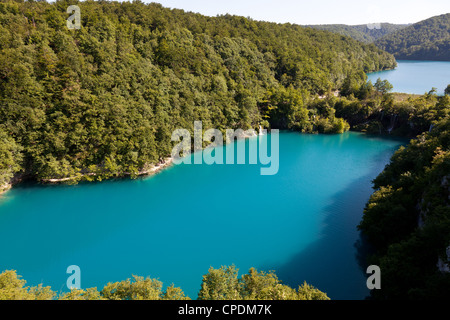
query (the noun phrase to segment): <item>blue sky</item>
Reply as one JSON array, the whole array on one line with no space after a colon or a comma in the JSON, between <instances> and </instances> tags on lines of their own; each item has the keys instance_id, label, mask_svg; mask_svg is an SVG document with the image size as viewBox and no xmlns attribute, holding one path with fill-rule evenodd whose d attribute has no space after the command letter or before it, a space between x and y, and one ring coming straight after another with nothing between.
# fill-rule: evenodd
<instances>
[{"instance_id":1,"label":"blue sky","mask_svg":"<svg viewBox=\"0 0 450 320\"><path fill-rule=\"evenodd\" d=\"M177 8L200 13L211 16L227 13L250 17L256 20L262 20L282 23L287 22L299 24L361 24L382 22L399 23L414 23L436 15L450 13L450 0L431 0L425 1L410 0L406 1L384 0L363 1L359 0L296 0L223 0L219 1L211 0L143 0L147 2L157 2L166 7Z\"/></svg>"}]
</instances>

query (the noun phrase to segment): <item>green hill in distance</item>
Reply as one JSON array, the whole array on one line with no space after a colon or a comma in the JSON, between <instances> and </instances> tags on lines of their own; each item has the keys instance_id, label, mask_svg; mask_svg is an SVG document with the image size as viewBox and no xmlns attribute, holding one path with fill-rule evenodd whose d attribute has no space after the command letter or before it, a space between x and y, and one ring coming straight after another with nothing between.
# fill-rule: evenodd
<instances>
[{"instance_id":1,"label":"green hill in distance","mask_svg":"<svg viewBox=\"0 0 450 320\"><path fill-rule=\"evenodd\" d=\"M400 30L408 26L407 24L398 24L382 23L377 27L366 24L360 25L328 24L330 25L308 25L305 27L310 27L319 30L329 31L343 35L348 36L358 41L365 43L372 43L377 40L396 31Z\"/></svg>"},{"instance_id":2,"label":"green hill in distance","mask_svg":"<svg viewBox=\"0 0 450 320\"><path fill-rule=\"evenodd\" d=\"M427 19L391 33L375 41L375 44L380 48L395 55L396 59L405 60L429 60L450 61L450 13L448 13Z\"/></svg>"}]
</instances>

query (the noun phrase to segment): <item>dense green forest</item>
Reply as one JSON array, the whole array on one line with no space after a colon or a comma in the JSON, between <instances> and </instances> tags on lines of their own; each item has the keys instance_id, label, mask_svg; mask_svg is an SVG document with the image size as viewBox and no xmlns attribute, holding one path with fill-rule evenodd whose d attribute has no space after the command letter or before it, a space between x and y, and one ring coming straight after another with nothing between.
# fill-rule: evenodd
<instances>
[{"instance_id":1,"label":"dense green forest","mask_svg":"<svg viewBox=\"0 0 450 320\"><path fill-rule=\"evenodd\" d=\"M345 119L352 130L374 134L391 134L396 136L414 138L425 131L429 131L430 127L450 116L450 95L438 96L433 88L425 95L415 95L391 93L392 86L388 81L379 79L373 85L371 81L360 85L348 77L341 88L341 96L326 95L323 99L316 98L309 103L310 107L325 112L330 112L336 117Z\"/></svg>"},{"instance_id":2,"label":"dense green forest","mask_svg":"<svg viewBox=\"0 0 450 320\"><path fill-rule=\"evenodd\" d=\"M367 206L360 228L376 250L370 261L383 269L383 289L374 291L375 298L428 298L448 296L449 276L438 271L437 261L446 261L445 251L450 243L448 197L450 96L436 96L434 89L421 96L391 94L392 87L387 81L367 82L366 72L393 68L396 64L394 56L376 47L333 32L289 24L262 22L231 15L208 17L175 9L171 10L154 3L94 1L22 1L0 0L0 191L13 180L27 177L38 180L72 178L71 182L129 175L135 177L169 155L172 148L171 133L178 128L193 130L193 121L202 120L204 128L277 128L312 133L341 133L350 129L370 133L420 137L394 155L389 166L375 181L375 192ZM327 298L306 284L297 290L282 285L274 274L252 271L238 280L235 268L212 270L204 277L199 299ZM399 30L377 40L376 44L403 59L449 60L449 13ZM98 298L113 299L156 298L165 299L186 298L181 290L172 286L163 292L161 283L151 279L135 278L106 286L101 292L91 289L72 292L61 298L73 299ZM14 272L0 275L0 297L16 297L35 299L56 297L49 287L26 288ZM67 29L67 6L77 4L81 10L81 29Z\"/></svg>"},{"instance_id":3,"label":"dense green forest","mask_svg":"<svg viewBox=\"0 0 450 320\"><path fill-rule=\"evenodd\" d=\"M417 23L408 25L398 24L380 23L379 28L371 27L367 25L344 25L340 24L320 25L311 25L307 26L315 29L328 31L347 36L364 43L373 43L381 49L393 54L398 60L429 60L450 61L450 13L433 17Z\"/></svg>"},{"instance_id":4,"label":"dense green forest","mask_svg":"<svg viewBox=\"0 0 450 320\"><path fill-rule=\"evenodd\" d=\"M415 60L435 60L450 61L450 13L433 17L423 21L414 24L385 36L375 41L375 43L378 47L391 53L398 59Z\"/></svg>"},{"instance_id":5,"label":"dense green forest","mask_svg":"<svg viewBox=\"0 0 450 320\"><path fill-rule=\"evenodd\" d=\"M193 129L193 120L202 120L204 129L211 128L257 128L262 124L265 128L292 129L308 132L341 132L349 127L344 120L329 115L329 110L315 109L308 106L309 98L340 88L347 78L359 84L365 83L365 72L393 68L396 64L393 56L379 49L333 33L287 24L260 22L237 16L208 17L175 9L171 10L154 3L93 1L57 1L51 4L44 1L23 1L1 0L0 5L0 151L0 186L6 185L13 174L38 180L72 178L76 181L82 179L102 179L126 175L136 176L169 155L171 150L171 133L178 128ZM81 29L67 29L68 5L78 4L81 11Z\"/></svg>"},{"instance_id":6,"label":"dense green forest","mask_svg":"<svg viewBox=\"0 0 450 320\"><path fill-rule=\"evenodd\" d=\"M450 295L450 272L445 272L445 264L450 264L450 122L449 117L435 124L431 131L422 134L411 142L407 147L403 147L395 153L386 169L374 180L375 192L366 206L363 219L359 227L375 249L369 263L379 265L382 271L382 289L372 291L373 297L379 299L448 299ZM440 261L440 270L437 266Z\"/></svg>"},{"instance_id":7,"label":"dense green forest","mask_svg":"<svg viewBox=\"0 0 450 320\"><path fill-rule=\"evenodd\" d=\"M336 33L347 36L364 43L372 43L381 38L396 31L404 28L409 25L401 24L379 23L381 24L347 25L340 24L318 25L309 25L307 26L315 29L328 31Z\"/></svg>"},{"instance_id":8,"label":"dense green forest","mask_svg":"<svg viewBox=\"0 0 450 320\"><path fill-rule=\"evenodd\" d=\"M97 288L73 289L69 292L57 294L49 287L45 287L41 284L34 287L25 287L26 281L18 276L15 270L7 270L0 274L0 300L191 300L184 293L181 288L176 287L172 284L163 290L163 283L156 279L135 276L131 279L113 283L109 283L99 292ZM330 300L326 294L306 283L295 289L281 283L274 272L264 272L251 268L248 273L238 277L238 269L234 266L224 266L218 269L210 268L203 278L197 300Z\"/></svg>"}]
</instances>

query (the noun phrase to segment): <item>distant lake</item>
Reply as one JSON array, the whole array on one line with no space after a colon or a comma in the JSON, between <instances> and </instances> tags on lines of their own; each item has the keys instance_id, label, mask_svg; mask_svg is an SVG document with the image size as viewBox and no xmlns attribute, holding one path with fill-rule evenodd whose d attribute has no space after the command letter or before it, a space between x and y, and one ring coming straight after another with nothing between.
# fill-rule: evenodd
<instances>
[{"instance_id":1,"label":"distant lake","mask_svg":"<svg viewBox=\"0 0 450 320\"><path fill-rule=\"evenodd\" d=\"M67 266L77 265L81 268L81 288L97 287L100 291L106 283L124 280L134 275L157 278L167 286L173 283L195 300L203 277L209 268L235 264L241 274L247 273L251 266L264 271L274 270L283 282L296 288L305 281L325 292L333 299L362 299L369 294L366 284L366 265L358 265L356 245L359 237L356 227L361 220L364 207L373 191L371 182L383 169L396 149L404 142L388 138L368 136L360 133L349 132L339 135L314 135L284 132L280 134L279 174L271 176L261 176L259 165L177 165L146 179L109 181L98 183L85 183L74 186L48 186L33 184L16 186L0 198L0 271L14 269L32 286L42 283L56 291L66 291Z\"/></svg>"},{"instance_id":2,"label":"distant lake","mask_svg":"<svg viewBox=\"0 0 450 320\"><path fill-rule=\"evenodd\" d=\"M430 91L434 87L438 89L437 92L439 95L443 95L445 89L450 82L450 62L444 61L420 61L398 60L398 67L394 70L390 70L371 73L368 74L368 79L375 83L378 78L385 79L389 81L393 86L393 92L397 92L415 94L423 94Z\"/></svg>"}]
</instances>

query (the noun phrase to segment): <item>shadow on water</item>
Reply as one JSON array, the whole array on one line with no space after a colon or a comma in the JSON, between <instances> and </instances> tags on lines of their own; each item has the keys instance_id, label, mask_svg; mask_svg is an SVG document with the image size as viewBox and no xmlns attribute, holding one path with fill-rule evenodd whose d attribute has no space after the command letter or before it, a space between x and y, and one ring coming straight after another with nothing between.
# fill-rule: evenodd
<instances>
[{"instance_id":1,"label":"shadow on water","mask_svg":"<svg viewBox=\"0 0 450 320\"><path fill-rule=\"evenodd\" d=\"M364 133L365 137L366 137L370 139L378 139L389 140L397 142L406 147L410 142L411 140L416 138L416 136L406 137L400 135L390 134L378 134L368 133Z\"/></svg>"},{"instance_id":2,"label":"shadow on water","mask_svg":"<svg viewBox=\"0 0 450 320\"><path fill-rule=\"evenodd\" d=\"M259 270L275 270L279 278L285 283L293 287L297 287L305 281L323 291L332 299L363 299L370 294L366 284L364 253L364 247L359 246L360 237L356 228L362 217L362 211L373 190L371 181L382 171L384 165L391 156L392 151L387 151L379 155L380 159L374 159L373 169L369 174L354 181L333 197L330 202L319 214L323 217L321 236L318 240L291 257L286 261L277 265L257 266ZM127 224L133 224L143 216L149 214L148 210L133 210L133 208L142 208L149 201L146 189L142 190L135 184L130 184L126 186L131 195L126 197L122 195L122 186L106 182L96 183L83 183L73 186L64 186L44 185L33 182L25 182L13 187L13 189L27 189L22 191L31 192L41 188L80 188L93 187L99 184L107 190L110 200L105 203L98 201L90 202L81 213L76 212L69 222L55 209L51 210L52 223L57 226L61 225L60 221L64 221L65 229L48 227L48 230L59 229L53 232L47 232L47 237L43 240L45 245L38 243L42 248L51 246L47 243L53 244L55 239L64 239L64 247L72 248L69 253L74 254L83 251L98 239L105 239L123 228L122 212L130 211L134 214L125 220ZM78 226L90 225L83 234L71 233L70 239L65 238L69 227L76 231ZM37 248L29 254L37 254L42 261L50 260L41 258L46 254L50 256L51 252L41 252ZM153 212L162 213L165 207L165 203L159 207L153 208ZM78 208L77 197L69 199L74 208ZM62 197L59 201L63 209L66 198ZM86 199L84 190L79 199ZM171 188L170 184L163 184L163 188ZM154 184L162 183L155 178ZM126 183L130 180L117 179ZM30 223L28 228L33 228L34 224ZM140 264L144 270L146 264ZM129 248L123 248L127 253ZM106 211L105 206L111 209ZM111 251L112 256L116 251ZM135 239L132 235L129 239ZM358 243L358 249L354 246Z\"/></svg>"},{"instance_id":3,"label":"shadow on water","mask_svg":"<svg viewBox=\"0 0 450 320\"><path fill-rule=\"evenodd\" d=\"M323 225L320 239L305 248L286 262L278 265L262 266L262 270L274 270L279 278L283 283L295 288L306 282L324 292L333 300L362 300L371 295L366 284L367 279L366 270L368 266L366 258L370 252L370 247L357 229L363 215L363 210L373 191L372 186L372 181L383 169L385 165L379 164L373 169L371 173L354 181L331 199L331 203L322 211L323 219ZM389 151L379 157L389 158L393 152Z\"/></svg>"}]
</instances>

